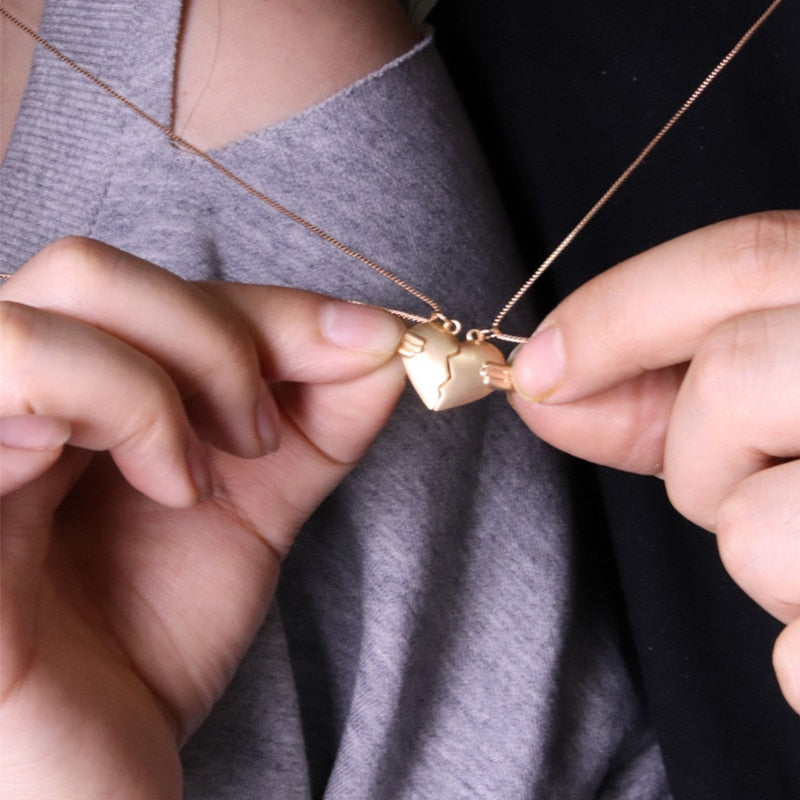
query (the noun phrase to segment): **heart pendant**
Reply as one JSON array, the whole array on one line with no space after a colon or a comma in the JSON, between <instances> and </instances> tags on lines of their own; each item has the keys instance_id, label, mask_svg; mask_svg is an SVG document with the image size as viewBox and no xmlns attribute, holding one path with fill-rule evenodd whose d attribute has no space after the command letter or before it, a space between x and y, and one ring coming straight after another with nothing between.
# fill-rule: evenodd
<instances>
[{"instance_id":1,"label":"heart pendant","mask_svg":"<svg viewBox=\"0 0 800 800\"><path fill-rule=\"evenodd\" d=\"M479 338L459 340L450 326L434 320L416 325L407 331L398 350L410 382L426 406L431 410L437 411L452 408L481 399L496 389L507 390L511 388L510 371L500 350L484 339Z\"/></svg>"}]
</instances>

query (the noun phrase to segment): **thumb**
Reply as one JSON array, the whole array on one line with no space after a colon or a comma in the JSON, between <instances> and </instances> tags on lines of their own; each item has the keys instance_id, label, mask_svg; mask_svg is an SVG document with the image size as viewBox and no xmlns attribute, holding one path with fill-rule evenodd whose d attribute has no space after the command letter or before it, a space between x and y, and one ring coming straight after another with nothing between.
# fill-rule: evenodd
<instances>
[{"instance_id":1,"label":"thumb","mask_svg":"<svg viewBox=\"0 0 800 800\"><path fill-rule=\"evenodd\" d=\"M800 303L796 264L800 248L800 212L773 212L716 223L663 243L597 275L568 296L549 314L535 334L520 348L514 361L514 383L519 392L533 400L548 403L562 403L588 397L643 373L690 361L707 334L727 320L756 311Z\"/></svg>"},{"instance_id":2,"label":"thumb","mask_svg":"<svg viewBox=\"0 0 800 800\"><path fill-rule=\"evenodd\" d=\"M30 483L45 473L59 458L71 432L69 423L63 420L43 415L27 414L0 419L0 496L4 496Z\"/></svg>"},{"instance_id":3,"label":"thumb","mask_svg":"<svg viewBox=\"0 0 800 800\"><path fill-rule=\"evenodd\" d=\"M659 474L662 470L667 429L674 401L686 367L680 366L648 372L593 395L570 403L556 404L535 402L518 393L511 393L508 400L531 431L558 449L594 463L640 474Z\"/></svg>"},{"instance_id":4,"label":"thumb","mask_svg":"<svg viewBox=\"0 0 800 800\"><path fill-rule=\"evenodd\" d=\"M797 254L800 250L800 212L771 212L725 221L691 232L635 256L593 278L566 298L551 312L531 339L520 348L513 363L514 405L530 428L558 447L603 464L640 472L659 472L666 427L680 380L700 345L713 330L727 320L757 310L797 303L800 295L796 278Z\"/></svg>"},{"instance_id":5,"label":"thumb","mask_svg":"<svg viewBox=\"0 0 800 800\"><path fill-rule=\"evenodd\" d=\"M404 372L395 352L406 327L398 318L379 308L338 300L309 292L288 288L230 284L209 287L233 304L248 323L262 360L265 379L271 385L282 410L310 443L333 462L352 466L384 424L404 385Z\"/></svg>"}]
</instances>

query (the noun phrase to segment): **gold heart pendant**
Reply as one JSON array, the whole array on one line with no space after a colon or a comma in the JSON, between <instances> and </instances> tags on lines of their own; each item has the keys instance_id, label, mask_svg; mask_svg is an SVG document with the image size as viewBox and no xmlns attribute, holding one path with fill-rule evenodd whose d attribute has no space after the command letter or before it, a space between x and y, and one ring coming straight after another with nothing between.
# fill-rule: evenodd
<instances>
[{"instance_id":1,"label":"gold heart pendant","mask_svg":"<svg viewBox=\"0 0 800 800\"><path fill-rule=\"evenodd\" d=\"M511 387L510 370L501 351L484 339L477 337L462 341L457 338L458 325L450 322L429 321L414 326L406 332L398 350L410 382L426 406L431 410L437 411L452 408L481 399L496 389L508 391Z\"/></svg>"}]
</instances>

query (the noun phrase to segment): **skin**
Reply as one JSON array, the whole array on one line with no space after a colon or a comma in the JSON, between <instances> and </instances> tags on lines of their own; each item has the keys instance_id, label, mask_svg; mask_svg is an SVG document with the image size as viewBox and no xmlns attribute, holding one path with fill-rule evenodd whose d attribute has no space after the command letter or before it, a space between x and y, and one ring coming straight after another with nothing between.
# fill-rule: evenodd
<instances>
[{"instance_id":1,"label":"skin","mask_svg":"<svg viewBox=\"0 0 800 800\"><path fill-rule=\"evenodd\" d=\"M555 446L583 458L625 470L663 477L672 504L684 516L716 535L722 560L729 573L755 601L787 626L773 650L776 673L787 701L800 713L800 428L800 390L796 366L800 357L800 289L796 280L800 251L800 211L766 213L720 223L677 238L610 269L578 289L547 316L535 337L521 347L514 361L513 405L530 429Z\"/></svg>"},{"instance_id":2,"label":"skin","mask_svg":"<svg viewBox=\"0 0 800 800\"><path fill-rule=\"evenodd\" d=\"M388 417L402 385L401 368L392 356L403 328L388 315L290 289L187 283L145 262L88 239L66 239L47 247L1 288L0 485L3 501L0 601L0 777L5 798L81 797L160 800L181 797L178 749L221 693L268 608L283 556L306 517L357 461ZM797 263L798 215L795 211L735 221L687 235L612 269L565 299L544 324L560 331L563 366L536 339L516 357L514 406L534 432L577 455L639 472L662 474L677 510L717 533L727 568L752 596L789 625L775 648L776 669L789 702L800 709L797 568L797 396L791 370L799 311L790 268ZM278 7L274 20L295 33L272 42L282 52L267 70L246 72L244 85L265 108L218 115L232 80L230 41L199 1L188 8L178 80L175 127L202 147L216 146L319 101L315 88L336 61L329 92L402 51L418 34L383 4L341 1L342 25L333 26L328 5L315 26L296 11L319 4L231 3L224 30L236 30L248 61L263 49L259 25L238 25ZM276 96L273 77L286 66L298 91ZM292 57L305 30L317 37L302 60ZM326 29L352 34L337 50L336 42L323 42ZM159 318L158 331L142 324Z\"/></svg>"},{"instance_id":3,"label":"skin","mask_svg":"<svg viewBox=\"0 0 800 800\"><path fill-rule=\"evenodd\" d=\"M35 49L35 42L29 37L4 19L0 17L0 157L4 156L8 146L27 81ZM37 30L42 16L45 0L4 0L3 5L7 10L30 27Z\"/></svg>"}]
</instances>

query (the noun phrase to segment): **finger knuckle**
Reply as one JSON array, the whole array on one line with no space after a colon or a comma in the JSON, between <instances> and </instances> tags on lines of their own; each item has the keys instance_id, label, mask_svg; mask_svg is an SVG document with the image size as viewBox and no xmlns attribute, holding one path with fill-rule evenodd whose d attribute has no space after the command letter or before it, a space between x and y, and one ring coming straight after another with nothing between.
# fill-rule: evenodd
<instances>
[{"instance_id":1,"label":"finger knuckle","mask_svg":"<svg viewBox=\"0 0 800 800\"><path fill-rule=\"evenodd\" d=\"M774 294L776 289L783 291L789 280L794 286L795 276L794 265L800 255L800 213L791 211L770 211L757 213L729 221L726 225L727 243L721 250L720 257L735 288L743 292L754 301Z\"/></svg>"},{"instance_id":2,"label":"finger knuckle","mask_svg":"<svg viewBox=\"0 0 800 800\"><path fill-rule=\"evenodd\" d=\"M698 399L708 404L709 412L719 418L723 410L728 417L743 412L749 398L754 396L754 388L758 387L759 375L764 366L759 355L765 333L764 326L766 322L757 315L750 314L731 318L714 328L699 345L692 361L688 376L689 386ZM722 398L726 401L724 405L719 404Z\"/></svg>"},{"instance_id":3,"label":"finger knuckle","mask_svg":"<svg viewBox=\"0 0 800 800\"><path fill-rule=\"evenodd\" d=\"M62 269L66 267L78 270L84 262L98 258L98 250L100 246L98 242L89 238L80 236L64 236L51 242L42 249L35 258L41 269Z\"/></svg>"},{"instance_id":4,"label":"finger knuckle","mask_svg":"<svg viewBox=\"0 0 800 800\"><path fill-rule=\"evenodd\" d=\"M109 255L114 251L110 247L90 238L78 236L66 236L53 241L37 254L32 263L45 279L51 279L61 287L63 292L68 291L70 286L75 287L75 291L84 296L97 292L103 292L112 277L114 260Z\"/></svg>"},{"instance_id":5,"label":"finger knuckle","mask_svg":"<svg viewBox=\"0 0 800 800\"><path fill-rule=\"evenodd\" d=\"M787 621L800 615L800 595L797 584L797 567L800 562L800 528L797 523L799 504L791 489L794 464L787 463L755 472L740 480L730 492L717 504L714 529L717 535L720 557L727 571L746 593L776 618Z\"/></svg>"}]
</instances>

